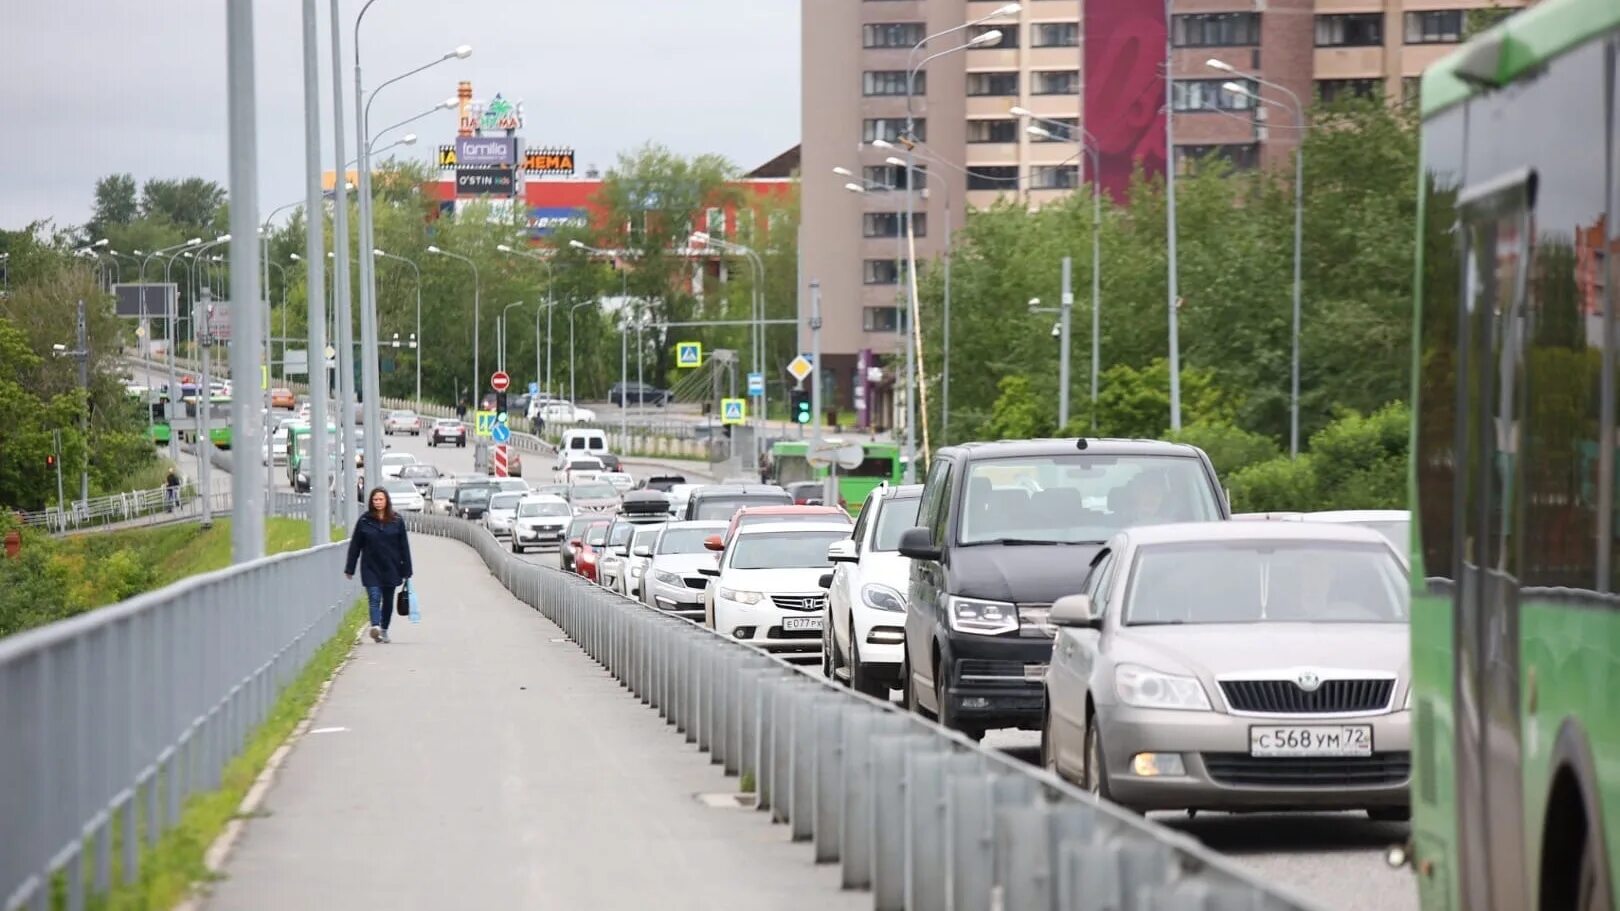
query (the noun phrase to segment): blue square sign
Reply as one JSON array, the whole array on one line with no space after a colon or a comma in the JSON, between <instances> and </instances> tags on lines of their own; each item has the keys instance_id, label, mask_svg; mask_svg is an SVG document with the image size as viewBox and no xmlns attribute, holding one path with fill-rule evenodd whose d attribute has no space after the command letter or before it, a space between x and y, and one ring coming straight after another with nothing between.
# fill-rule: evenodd
<instances>
[{"instance_id":1,"label":"blue square sign","mask_svg":"<svg viewBox=\"0 0 1620 911\"><path fill-rule=\"evenodd\" d=\"M765 388L764 375L761 373L754 372L747 375L747 391L749 396L760 396L764 394Z\"/></svg>"}]
</instances>

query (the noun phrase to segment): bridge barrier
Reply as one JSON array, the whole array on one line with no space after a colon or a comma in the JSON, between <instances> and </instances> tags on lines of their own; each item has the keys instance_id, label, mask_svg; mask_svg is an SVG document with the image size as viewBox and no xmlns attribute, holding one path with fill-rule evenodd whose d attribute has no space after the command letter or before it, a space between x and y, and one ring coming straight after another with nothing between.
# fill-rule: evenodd
<instances>
[{"instance_id":1,"label":"bridge barrier","mask_svg":"<svg viewBox=\"0 0 1620 911\"><path fill-rule=\"evenodd\" d=\"M138 882L141 845L153 845L179 822L186 797L219 787L222 772L317 649L333 635L359 587L342 576L345 542L269 557L192 578L114 605L0 640L0 838L0 909L52 908L52 877L63 873L68 911L84 909L88 892L103 894L112 886L112 851L119 842L122 881Z\"/></svg>"},{"instance_id":2,"label":"bridge barrier","mask_svg":"<svg viewBox=\"0 0 1620 911\"><path fill-rule=\"evenodd\" d=\"M518 598L551 619L635 696L725 769L755 782L758 809L789 826L794 840L813 843L816 862L840 863L843 887L872 891L875 911L1101 911L1122 908L1186 911L1281 911L1314 906L1261 881L1188 837L1098 799L1047 772L1001 754L886 702L861 695L681 618L645 606L570 574L518 559L479 525L448 517L411 513L404 518L412 531L460 540L474 548L494 575Z\"/></svg>"}]
</instances>

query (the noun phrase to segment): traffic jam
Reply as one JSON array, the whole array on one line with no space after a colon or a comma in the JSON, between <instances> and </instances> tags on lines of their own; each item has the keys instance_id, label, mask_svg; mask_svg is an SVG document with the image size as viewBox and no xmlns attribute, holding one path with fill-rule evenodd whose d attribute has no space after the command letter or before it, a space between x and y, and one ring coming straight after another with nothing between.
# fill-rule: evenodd
<instances>
[{"instance_id":1,"label":"traffic jam","mask_svg":"<svg viewBox=\"0 0 1620 911\"><path fill-rule=\"evenodd\" d=\"M899 484L898 462L873 444L861 459L868 469L825 479L785 448L771 458L772 484L745 478L698 484L674 473L632 478L596 429L564 431L547 484L516 478L447 478L400 472L421 485L426 509L479 522L516 553L555 552L561 570L799 665L873 698L890 700L974 739L1009 729L1039 733L1039 762L1060 776L1134 811L1358 811L1379 822L1409 819L1410 684L1405 511L1234 514L1207 454L1192 446L1157 441L1084 439L968 443L938 450L919 484Z\"/></svg>"}]
</instances>

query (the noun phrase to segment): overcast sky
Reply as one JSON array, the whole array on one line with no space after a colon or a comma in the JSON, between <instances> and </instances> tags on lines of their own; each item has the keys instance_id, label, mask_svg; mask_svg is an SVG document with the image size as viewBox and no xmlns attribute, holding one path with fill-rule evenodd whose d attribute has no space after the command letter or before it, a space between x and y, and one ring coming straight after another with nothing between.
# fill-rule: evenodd
<instances>
[{"instance_id":1,"label":"overcast sky","mask_svg":"<svg viewBox=\"0 0 1620 911\"><path fill-rule=\"evenodd\" d=\"M394 84L377 97L372 116L374 129L401 121L454 94L457 80L471 79L478 99L496 94L525 102L526 144L574 146L580 165L611 166L619 153L652 139L685 154L718 152L747 170L796 144L799 138L799 0L378 0L367 14L361 37L367 89L467 43L475 52ZM198 175L227 184L225 21L223 0L0 0L0 228L18 228L37 218L72 226L89 218L96 178L123 170L145 179ZM300 0L261 0L255 4L260 213L303 196L303 128ZM414 148L395 150L425 161L455 133L454 111L444 111L411 126L422 138ZM330 0L321 0L323 165L331 169L330 50L326 42ZM363 0L342 0L344 112L352 118L352 22ZM345 132L346 154L355 156L352 119Z\"/></svg>"}]
</instances>

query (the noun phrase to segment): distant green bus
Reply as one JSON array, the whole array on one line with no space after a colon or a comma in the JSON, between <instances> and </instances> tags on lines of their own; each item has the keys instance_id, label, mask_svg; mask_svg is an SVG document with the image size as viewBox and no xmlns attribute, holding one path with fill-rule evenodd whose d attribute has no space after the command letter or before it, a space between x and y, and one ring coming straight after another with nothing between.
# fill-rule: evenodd
<instances>
[{"instance_id":1,"label":"distant green bus","mask_svg":"<svg viewBox=\"0 0 1620 911\"><path fill-rule=\"evenodd\" d=\"M1412 551L1412 850L1423 909L1613 911L1620 852L1620 497L1617 491L1617 350L1620 154L1616 65L1620 36L1620 0L1544 0L1482 34L1424 72L1422 85L1422 138L1411 476L1414 513Z\"/></svg>"},{"instance_id":2,"label":"distant green bus","mask_svg":"<svg viewBox=\"0 0 1620 911\"><path fill-rule=\"evenodd\" d=\"M874 489L883 483L898 484L902 481L904 468L898 443L875 441L862 443L864 460L853 469L838 471L839 496L853 510L858 510ZM777 484L785 485L797 482L818 480L828 477L828 468L811 466L808 461L810 441L782 441L774 444L771 453L773 478Z\"/></svg>"},{"instance_id":3,"label":"distant green bus","mask_svg":"<svg viewBox=\"0 0 1620 911\"><path fill-rule=\"evenodd\" d=\"M286 474L289 485L297 492L308 492L311 488L309 466L312 450L312 427L306 423L292 423L288 427ZM327 427L328 441L327 445L328 457L335 471L342 467L337 428L329 423Z\"/></svg>"},{"instance_id":4,"label":"distant green bus","mask_svg":"<svg viewBox=\"0 0 1620 911\"><path fill-rule=\"evenodd\" d=\"M231 399L223 396L214 396L210 398L209 412L209 436L215 448L230 449L232 444L232 422L234 418ZM200 399L196 396L186 396L182 400L185 415L193 420L197 417ZM182 431L182 439L188 442L195 442L196 432ZM164 428L164 439L166 443L169 429L166 422Z\"/></svg>"}]
</instances>

